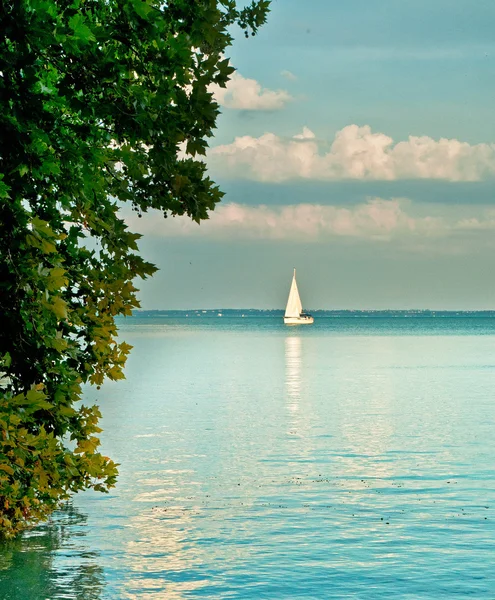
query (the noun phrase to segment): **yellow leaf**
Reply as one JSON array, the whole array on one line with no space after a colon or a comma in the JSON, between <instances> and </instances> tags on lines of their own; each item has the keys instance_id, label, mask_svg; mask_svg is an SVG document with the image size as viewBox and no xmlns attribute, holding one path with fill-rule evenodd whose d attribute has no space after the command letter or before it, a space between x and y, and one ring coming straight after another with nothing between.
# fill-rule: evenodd
<instances>
[{"instance_id":1,"label":"yellow leaf","mask_svg":"<svg viewBox=\"0 0 495 600\"><path fill-rule=\"evenodd\" d=\"M1 470L9 474L9 475L13 475L14 473L14 471L12 467L6 464L0 464L0 470Z\"/></svg>"},{"instance_id":2,"label":"yellow leaf","mask_svg":"<svg viewBox=\"0 0 495 600\"><path fill-rule=\"evenodd\" d=\"M34 247L39 248L41 243L39 239L34 235L30 233L26 235L26 241L30 246Z\"/></svg>"},{"instance_id":3,"label":"yellow leaf","mask_svg":"<svg viewBox=\"0 0 495 600\"><path fill-rule=\"evenodd\" d=\"M75 416L76 412L72 407L62 405L58 407L58 412L63 416L70 417Z\"/></svg>"},{"instance_id":4,"label":"yellow leaf","mask_svg":"<svg viewBox=\"0 0 495 600\"><path fill-rule=\"evenodd\" d=\"M31 403L36 403L40 400L44 400L47 396L40 390L35 387L31 389L26 393L26 397L30 404Z\"/></svg>"},{"instance_id":5,"label":"yellow leaf","mask_svg":"<svg viewBox=\"0 0 495 600\"><path fill-rule=\"evenodd\" d=\"M52 253L56 251L56 245L51 242L45 239L44 238L41 242L41 248L43 252L47 254Z\"/></svg>"},{"instance_id":6,"label":"yellow leaf","mask_svg":"<svg viewBox=\"0 0 495 600\"><path fill-rule=\"evenodd\" d=\"M37 217L33 217L32 222L33 228L41 232L42 232L50 237L54 237L54 233L50 226L48 222Z\"/></svg>"},{"instance_id":7,"label":"yellow leaf","mask_svg":"<svg viewBox=\"0 0 495 600\"><path fill-rule=\"evenodd\" d=\"M47 287L49 290L53 290L61 288L67 285L68 280L65 276L66 271L61 267L55 267L50 270L50 273L48 278Z\"/></svg>"},{"instance_id":8,"label":"yellow leaf","mask_svg":"<svg viewBox=\"0 0 495 600\"><path fill-rule=\"evenodd\" d=\"M67 318L67 305L65 301L59 296L54 298L54 299L51 305L49 305L50 309L54 312L58 319L62 320Z\"/></svg>"},{"instance_id":9,"label":"yellow leaf","mask_svg":"<svg viewBox=\"0 0 495 600\"><path fill-rule=\"evenodd\" d=\"M68 343L65 339L56 338L51 341L51 346L56 350L60 352L61 352L67 348Z\"/></svg>"}]
</instances>

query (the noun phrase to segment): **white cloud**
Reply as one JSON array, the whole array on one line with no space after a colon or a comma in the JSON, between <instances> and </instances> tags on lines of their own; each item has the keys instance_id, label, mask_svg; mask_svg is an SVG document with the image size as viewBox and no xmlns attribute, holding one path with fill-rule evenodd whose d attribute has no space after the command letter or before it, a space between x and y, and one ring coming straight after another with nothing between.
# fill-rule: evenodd
<instances>
[{"instance_id":1,"label":"white cloud","mask_svg":"<svg viewBox=\"0 0 495 600\"><path fill-rule=\"evenodd\" d=\"M234 203L221 203L214 212L210 213L210 219L198 225L187 217L157 218L156 214L146 214L140 219L133 213L127 216L126 221L132 230L152 237L208 239L218 241L262 240L298 243L336 243L346 241L373 244L388 244L393 251L400 249L407 252L421 252L457 255L480 251L481 247L495 249L495 209L472 205L454 206L444 205L442 210L426 204L416 204L405 198L384 199L380 198L370 198L364 203L350 207L316 204L305 204L274 206L259 205L253 206Z\"/></svg>"},{"instance_id":2,"label":"white cloud","mask_svg":"<svg viewBox=\"0 0 495 600\"><path fill-rule=\"evenodd\" d=\"M313 139L316 137L314 133L308 128L304 125L302 133L294 135L293 138L299 140L308 140Z\"/></svg>"},{"instance_id":3,"label":"white cloud","mask_svg":"<svg viewBox=\"0 0 495 600\"><path fill-rule=\"evenodd\" d=\"M288 140L268 132L257 138L249 136L237 137L233 143L214 147L209 153L209 163L212 168L230 177L248 178L268 182L279 182L299 178L317 180L340 180L347 179L370 180L426 179L442 179L452 181L476 181L495 176L495 144L471 144L453 139L435 140L427 136L410 136L407 141L395 143L391 137L379 132L374 133L368 125L360 126L352 124L338 131L330 147L318 140L313 132L305 127L301 133Z\"/></svg>"},{"instance_id":4,"label":"white cloud","mask_svg":"<svg viewBox=\"0 0 495 600\"><path fill-rule=\"evenodd\" d=\"M285 78L290 81L295 81L297 80L297 76L290 71L288 70L283 70L282 72L281 70L281 75Z\"/></svg>"},{"instance_id":5,"label":"white cloud","mask_svg":"<svg viewBox=\"0 0 495 600\"><path fill-rule=\"evenodd\" d=\"M199 226L186 217L163 220L147 214L142 220L131 215L127 220L131 228L147 235L174 237L190 236L220 239L251 239L284 240L295 242L327 242L345 238L385 242L394 240L407 243L439 240L449 237L457 239L460 235L495 229L495 211L483 208L473 211L468 207L462 209L446 207L441 216L433 216L428 213L430 206L419 206L406 199L395 198L391 199L371 198L367 202L350 207L315 204L286 205L269 207L265 205L252 206L233 203L220 204L207 221L202 222Z\"/></svg>"},{"instance_id":6,"label":"white cloud","mask_svg":"<svg viewBox=\"0 0 495 600\"><path fill-rule=\"evenodd\" d=\"M292 99L291 95L285 90L272 90L262 87L256 80L243 77L240 73L234 72L225 89L215 84L210 86L210 90L213 94L215 99L220 105L230 109L257 111L268 111L281 110Z\"/></svg>"}]
</instances>

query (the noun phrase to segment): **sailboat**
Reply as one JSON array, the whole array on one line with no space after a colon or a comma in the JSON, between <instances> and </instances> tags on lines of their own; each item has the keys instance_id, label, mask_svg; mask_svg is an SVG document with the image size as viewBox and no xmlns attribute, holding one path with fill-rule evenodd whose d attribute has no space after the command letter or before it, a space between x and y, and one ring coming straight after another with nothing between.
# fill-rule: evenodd
<instances>
[{"instance_id":1,"label":"sailboat","mask_svg":"<svg viewBox=\"0 0 495 600\"><path fill-rule=\"evenodd\" d=\"M294 272L288 300L284 317L284 323L287 325L310 324L314 323L314 319L311 315L304 312L302 306L298 290L296 279L296 268Z\"/></svg>"}]
</instances>

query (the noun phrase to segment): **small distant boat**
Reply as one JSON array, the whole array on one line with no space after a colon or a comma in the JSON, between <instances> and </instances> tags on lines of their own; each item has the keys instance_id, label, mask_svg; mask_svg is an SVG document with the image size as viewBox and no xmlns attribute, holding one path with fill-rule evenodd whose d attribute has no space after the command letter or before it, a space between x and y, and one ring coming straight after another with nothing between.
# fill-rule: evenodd
<instances>
[{"instance_id":1,"label":"small distant boat","mask_svg":"<svg viewBox=\"0 0 495 600\"><path fill-rule=\"evenodd\" d=\"M304 312L302 306L298 290L296 279L296 268L294 272L288 300L284 317L284 323L287 325L312 324L314 322L314 318L309 314Z\"/></svg>"}]
</instances>

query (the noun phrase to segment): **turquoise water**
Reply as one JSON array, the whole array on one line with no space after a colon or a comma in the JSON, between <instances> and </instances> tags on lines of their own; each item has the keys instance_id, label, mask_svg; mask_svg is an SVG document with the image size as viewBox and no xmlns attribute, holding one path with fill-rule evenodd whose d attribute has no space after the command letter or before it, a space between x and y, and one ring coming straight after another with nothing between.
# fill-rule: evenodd
<instances>
[{"instance_id":1,"label":"turquoise water","mask_svg":"<svg viewBox=\"0 0 495 600\"><path fill-rule=\"evenodd\" d=\"M49 522L0 550L0 598L11 600L179 599L184 598L241 599L343 598L376 599L495 598L495 318L349 317L321 318L308 328L284 328L278 318L191 318L132 318L121 326L121 336L134 346L124 382L106 384L99 392L88 389L86 402L98 400L102 405L104 451L121 463L118 487L109 495L83 493Z\"/></svg>"}]
</instances>

